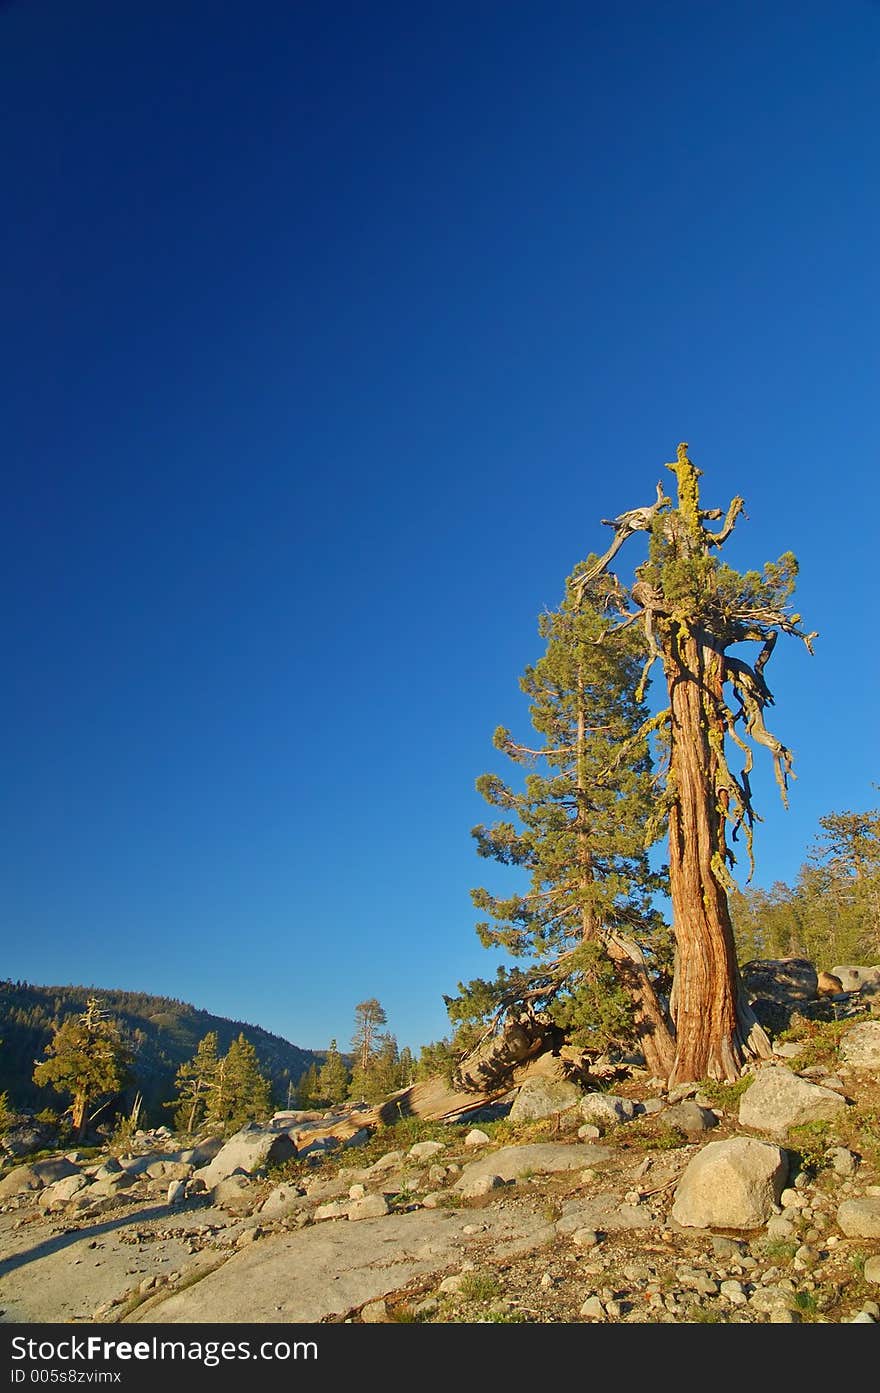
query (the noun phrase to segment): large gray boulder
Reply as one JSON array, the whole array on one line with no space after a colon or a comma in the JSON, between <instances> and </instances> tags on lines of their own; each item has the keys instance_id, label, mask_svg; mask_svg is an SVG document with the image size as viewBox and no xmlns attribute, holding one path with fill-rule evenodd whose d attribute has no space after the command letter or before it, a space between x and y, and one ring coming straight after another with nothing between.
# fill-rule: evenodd
<instances>
[{"instance_id":1,"label":"large gray boulder","mask_svg":"<svg viewBox=\"0 0 880 1393\"><path fill-rule=\"evenodd\" d=\"M719 1120L711 1109L698 1105L694 1100L684 1100L667 1108L663 1115L663 1120L666 1124L674 1127L689 1137L699 1135L717 1125Z\"/></svg>"},{"instance_id":2,"label":"large gray boulder","mask_svg":"<svg viewBox=\"0 0 880 1393\"><path fill-rule=\"evenodd\" d=\"M248 1124L230 1138L209 1163L195 1172L195 1176L203 1181L208 1189L212 1189L222 1180L238 1172L250 1175L262 1170L270 1164L283 1162L294 1157L297 1153L293 1141L286 1132L279 1133L252 1123Z\"/></svg>"},{"instance_id":3,"label":"large gray boulder","mask_svg":"<svg viewBox=\"0 0 880 1393\"><path fill-rule=\"evenodd\" d=\"M840 1047L840 1059L850 1067L877 1070L880 1066L880 1021L867 1021L852 1026L843 1038Z\"/></svg>"},{"instance_id":4,"label":"large gray boulder","mask_svg":"<svg viewBox=\"0 0 880 1393\"><path fill-rule=\"evenodd\" d=\"M773 1138L785 1141L790 1127L816 1121L832 1121L846 1109L846 1100L836 1091L809 1082L782 1065L769 1065L759 1070L754 1081L741 1097L738 1116L740 1125L759 1131Z\"/></svg>"},{"instance_id":5,"label":"large gray boulder","mask_svg":"<svg viewBox=\"0 0 880 1393\"><path fill-rule=\"evenodd\" d=\"M818 973L814 964L805 958L791 957L777 960L752 960L744 964L740 970L744 987L750 998L763 998L784 1005L792 1005L814 1000L818 990Z\"/></svg>"},{"instance_id":6,"label":"large gray boulder","mask_svg":"<svg viewBox=\"0 0 880 1393\"><path fill-rule=\"evenodd\" d=\"M781 1148L752 1138L737 1137L707 1144L690 1161L676 1190L670 1217L679 1225L689 1227L748 1230L766 1225L778 1203L788 1175L788 1159Z\"/></svg>"},{"instance_id":7,"label":"large gray boulder","mask_svg":"<svg viewBox=\"0 0 880 1393\"><path fill-rule=\"evenodd\" d=\"M837 1212L837 1223L846 1237L875 1239L880 1238L880 1196L866 1196L847 1200L840 1205Z\"/></svg>"},{"instance_id":8,"label":"large gray boulder","mask_svg":"<svg viewBox=\"0 0 880 1393\"><path fill-rule=\"evenodd\" d=\"M790 1026L794 1012L810 1015L821 1009L818 991L818 974L814 964L805 958L792 957L783 959L750 960L740 968L744 988L754 1013L760 1024L774 1036Z\"/></svg>"},{"instance_id":9,"label":"large gray boulder","mask_svg":"<svg viewBox=\"0 0 880 1393\"><path fill-rule=\"evenodd\" d=\"M0 1153L16 1158L25 1156L52 1146L57 1136L57 1129L49 1124L39 1123L35 1118L21 1115L0 1138Z\"/></svg>"},{"instance_id":10,"label":"large gray boulder","mask_svg":"<svg viewBox=\"0 0 880 1393\"><path fill-rule=\"evenodd\" d=\"M41 1209L48 1209L63 1206L76 1194L87 1186L88 1182L86 1178L81 1172L55 1181L45 1186L40 1192L38 1202Z\"/></svg>"},{"instance_id":11,"label":"large gray boulder","mask_svg":"<svg viewBox=\"0 0 880 1393\"><path fill-rule=\"evenodd\" d=\"M634 1116L635 1107L633 1100L608 1093L593 1092L582 1096L580 1100L580 1111L586 1122L592 1122L602 1127L623 1123Z\"/></svg>"},{"instance_id":12,"label":"large gray boulder","mask_svg":"<svg viewBox=\"0 0 880 1393\"><path fill-rule=\"evenodd\" d=\"M880 985L880 965L844 965L831 968L832 974L840 979L844 992L860 991L863 986Z\"/></svg>"},{"instance_id":13,"label":"large gray boulder","mask_svg":"<svg viewBox=\"0 0 880 1393\"><path fill-rule=\"evenodd\" d=\"M32 1190L38 1189L64 1178L80 1174L79 1168L64 1157L56 1157L16 1167L0 1181L0 1199L6 1198Z\"/></svg>"},{"instance_id":14,"label":"large gray boulder","mask_svg":"<svg viewBox=\"0 0 880 1393\"><path fill-rule=\"evenodd\" d=\"M569 1080L535 1077L525 1081L519 1089L508 1116L511 1122L545 1118L576 1106L584 1094L582 1089Z\"/></svg>"},{"instance_id":15,"label":"large gray boulder","mask_svg":"<svg viewBox=\"0 0 880 1393\"><path fill-rule=\"evenodd\" d=\"M461 1175L452 1188L456 1191L469 1190L475 1180L482 1176L497 1175L504 1181L520 1178L528 1174L546 1174L572 1170L579 1170L610 1158L614 1152L608 1147L583 1143L539 1143L528 1145L506 1147L465 1165Z\"/></svg>"}]
</instances>

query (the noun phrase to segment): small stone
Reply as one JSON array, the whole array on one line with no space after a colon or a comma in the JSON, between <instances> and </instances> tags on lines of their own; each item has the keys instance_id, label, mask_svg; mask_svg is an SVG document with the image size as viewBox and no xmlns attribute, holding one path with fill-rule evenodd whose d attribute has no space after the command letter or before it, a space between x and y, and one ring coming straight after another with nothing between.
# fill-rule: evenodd
<instances>
[{"instance_id":1,"label":"small stone","mask_svg":"<svg viewBox=\"0 0 880 1393\"><path fill-rule=\"evenodd\" d=\"M864 1275L865 1281L875 1285L880 1284L880 1253L867 1259L864 1266Z\"/></svg>"},{"instance_id":2,"label":"small stone","mask_svg":"<svg viewBox=\"0 0 880 1393\"><path fill-rule=\"evenodd\" d=\"M795 1264L805 1269L811 1269L819 1263L820 1259L820 1255L816 1249L807 1244L803 1244L797 1250L795 1254Z\"/></svg>"},{"instance_id":3,"label":"small stone","mask_svg":"<svg viewBox=\"0 0 880 1393\"><path fill-rule=\"evenodd\" d=\"M490 1144L491 1139L484 1131L474 1128L469 1131L465 1138L465 1146L470 1147L481 1147Z\"/></svg>"},{"instance_id":4,"label":"small stone","mask_svg":"<svg viewBox=\"0 0 880 1393\"><path fill-rule=\"evenodd\" d=\"M598 1319L600 1320L605 1318L605 1310L598 1296L592 1295L585 1300L580 1309L580 1316L590 1319Z\"/></svg>"},{"instance_id":5,"label":"small stone","mask_svg":"<svg viewBox=\"0 0 880 1393\"><path fill-rule=\"evenodd\" d=\"M445 1149L445 1144L437 1141L422 1141L414 1144L409 1150L408 1155L416 1159L422 1160L432 1156Z\"/></svg>"},{"instance_id":6,"label":"small stone","mask_svg":"<svg viewBox=\"0 0 880 1393\"><path fill-rule=\"evenodd\" d=\"M734 1305L741 1305L747 1303L747 1297L742 1285L739 1281L733 1280L726 1280L721 1282L720 1287L720 1294Z\"/></svg>"},{"instance_id":7,"label":"small stone","mask_svg":"<svg viewBox=\"0 0 880 1393\"><path fill-rule=\"evenodd\" d=\"M867 1311L863 1309L853 1317L850 1323L875 1323L875 1317Z\"/></svg>"},{"instance_id":8,"label":"small stone","mask_svg":"<svg viewBox=\"0 0 880 1393\"><path fill-rule=\"evenodd\" d=\"M366 1189L364 1185L360 1183L355 1183L349 1187L348 1194L350 1199L354 1200L363 1198L366 1193Z\"/></svg>"},{"instance_id":9,"label":"small stone","mask_svg":"<svg viewBox=\"0 0 880 1393\"><path fill-rule=\"evenodd\" d=\"M451 1275L443 1279L439 1286L440 1292L446 1294L455 1294L459 1293L464 1281L464 1276L460 1273Z\"/></svg>"},{"instance_id":10,"label":"small stone","mask_svg":"<svg viewBox=\"0 0 880 1393\"><path fill-rule=\"evenodd\" d=\"M554 1280L551 1274L545 1271L540 1278L540 1286L546 1290L554 1286Z\"/></svg>"},{"instance_id":11,"label":"small stone","mask_svg":"<svg viewBox=\"0 0 880 1393\"><path fill-rule=\"evenodd\" d=\"M586 1227L575 1230L571 1235L573 1243L578 1247L587 1249L592 1248L598 1245L600 1241L599 1235L595 1230Z\"/></svg>"},{"instance_id":12,"label":"small stone","mask_svg":"<svg viewBox=\"0 0 880 1393\"><path fill-rule=\"evenodd\" d=\"M387 1321L388 1317L387 1303L383 1300L371 1301L361 1308L361 1320L365 1323L382 1323Z\"/></svg>"},{"instance_id":13,"label":"small stone","mask_svg":"<svg viewBox=\"0 0 880 1393\"><path fill-rule=\"evenodd\" d=\"M384 1216L390 1212L390 1207L384 1195L379 1194L367 1195L362 1198L353 1200L347 1207L347 1214L350 1221L356 1221Z\"/></svg>"},{"instance_id":14,"label":"small stone","mask_svg":"<svg viewBox=\"0 0 880 1393\"><path fill-rule=\"evenodd\" d=\"M605 1311L607 1316L611 1318L619 1318L622 1314L622 1308L621 1303L614 1299L610 1299L605 1304Z\"/></svg>"},{"instance_id":15,"label":"small stone","mask_svg":"<svg viewBox=\"0 0 880 1393\"><path fill-rule=\"evenodd\" d=\"M585 1168L580 1174L580 1181L584 1184L589 1184L596 1179L597 1172L591 1168Z\"/></svg>"},{"instance_id":16,"label":"small stone","mask_svg":"<svg viewBox=\"0 0 880 1393\"><path fill-rule=\"evenodd\" d=\"M593 1124L584 1124L578 1128L577 1135L583 1141L595 1140L600 1138L601 1134L600 1129Z\"/></svg>"},{"instance_id":17,"label":"small stone","mask_svg":"<svg viewBox=\"0 0 880 1393\"><path fill-rule=\"evenodd\" d=\"M343 1203L339 1201L331 1201L318 1207L314 1213L314 1218L316 1222L347 1217L347 1206Z\"/></svg>"},{"instance_id":18,"label":"small stone","mask_svg":"<svg viewBox=\"0 0 880 1393\"><path fill-rule=\"evenodd\" d=\"M463 1193L472 1197L476 1197L488 1194L494 1190L503 1187L505 1183L502 1177L495 1174L479 1176L472 1181Z\"/></svg>"}]
</instances>

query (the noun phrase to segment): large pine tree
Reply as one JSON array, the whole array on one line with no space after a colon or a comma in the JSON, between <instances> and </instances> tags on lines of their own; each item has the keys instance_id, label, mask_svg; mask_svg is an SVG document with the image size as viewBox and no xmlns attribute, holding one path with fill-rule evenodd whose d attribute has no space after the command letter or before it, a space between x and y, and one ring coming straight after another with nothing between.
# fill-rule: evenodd
<instances>
[{"instance_id":1,"label":"large pine tree","mask_svg":"<svg viewBox=\"0 0 880 1393\"><path fill-rule=\"evenodd\" d=\"M208 1096L205 1124L229 1132L243 1126L246 1122L266 1118L272 1107L271 1087L269 1082L261 1073L255 1048L242 1033L232 1042L227 1053L219 1062L214 1078L214 1084Z\"/></svg>"},{"instance_id":2,"label":"large pine tree","mask_svg":"<svg viewBox=\"0 0 880 1393\"><path fill-rule=\"evenodd\" d=\"M177 1129L189 1133L196 1131L205 1119L211 1097L216 1088L220 1064L217 1032L210 1032L198 1042L195 1056L178 1067L176 1078L176 1098L164 1106L175 1108L174 1121Z\"/></svg>"},{"instance_id":3,"label":"large pine tree","mask_svg":"<svg viewBox=\"0 0 880 1393\"><path fill-rule=\"evenodd\" d=\"M335 1037L330 1043L325 1061L318 1074L318 1088L324 1101L330 1104L339 1104L346 1098L350 1079L349 1071L338 1049Z\"/></svg>"},{"instance_id":4,"label":"large pine tree","mask_svg":"<svg viewBox=\"0 0 880 1393\"><path fill-rule=\"evenodd\" d=\"M492 773L478 779L477 788L501 818L473 829L479 855L526 873L514 892L500 896L483 887L471 891L475 907L489 916L476 925L481 942L524 962L515 969L500 968L494 983L478 979L447 1004L453 1022L519 1007L547 1008L571 1041L598 1049L638 1036L651 1066L659 1072L670 1061L671 1043L648 963L657 964L663 937L661 920L652 907L652 894L665 886L664 877L649 866L646 849L655 799L647 740L636 738L649 713L636 693L645 646L633 631L609 639L608 588L605 582L580 583L580 576L597 558L590 558L569 577L562 606L540 617L539 634L547 642L543 656L519 679L539 741L529 746L515 742L507 728L496 729L493 744L523 771L517 788Z\"/></svg>"},{"instance_id":5,"label":"large pine tree","mask_svg":"<svg viewBox=\"0 0 880 1393\"><path fill-rule=\"evenodd\" d=\"M744 505L741 497L734 498L727 511L701 508L698 470L681 443L676 461L667 466L676 476L677 500L675 506L658 483L656 502L611 519L615 537L604 556L586 568L581 581L585 593L636 530L650 533L649 561L635 570L635 582L628 590L615 578L608 578L626 625L639 618L650 648L645 673L656 658L662 662L670 705L650 725L667 733L669 756L663 805L668 821L669 871L677 955L671 1007L675 1033L675 1056L669 1077L671 1084L711 1077L736 1080L745 1062L767 1055L770 1045L747 1003L738 972L728 898L733 889L731 839L742 829L751 855L753 812L749 779L754 741L770 750L784 800L792 763L790 751L765 727L764 710L773 702L764 674L779 632L798 636L810 650L813 634L804 633L789 606L798 566L791 552L757 572L738 573L718 560L717 551L728 538ZM753 663L729 650L747 642L761 645ZM743 772L736 777L728 759L737 746L743 755ZM706 524L721 520L718 532Z\"/></svg>"},{"instance_id":6,"label":"large pine tree","mask_svg":"<svg viewBox=\"0 0 880 1393\"><path fill-rule=\"evenodd\" d=\"M33 1072L34 1081L39 1085L51 1085L55 1090L72 1096L72 1125L78 1141L84 1137L89 1119L88 1109L96 1101L110 1097L119 1091L128 1080L132 1054L122 1039L118 1026L101 1008L97 998L89 998L85 1012L78 1017L70 1016L60 1023L46 1049L47 1059L37 1064Z\"/></svg>"}]
</instances>

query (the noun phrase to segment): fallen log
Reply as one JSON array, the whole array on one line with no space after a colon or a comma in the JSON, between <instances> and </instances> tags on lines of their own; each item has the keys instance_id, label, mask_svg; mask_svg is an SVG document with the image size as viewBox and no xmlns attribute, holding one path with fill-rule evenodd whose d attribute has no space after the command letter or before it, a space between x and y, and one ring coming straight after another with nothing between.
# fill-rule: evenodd
<instances>
[{"instance_id":1,"label":"fallen log","mask_svg":"<svg viewBox=\"0 0 880 1393\"><path fill-rule=\"evenodd\" d=\"M312 1143L319 1137L334 1138L341 1142L349 1140L361 1129L372 1130L381 1125L388 1126L410 1117L428 1121L445 1121L475 1112L500 1100L522 1081L530 1066L542 1053L558 1048L561 1032L554 1026L531 1016L510 1023L498 1036L485 1042L461 1063L451 1081L439 1075L415 1083L393 1094L370 1109L357 1111L325 1128L290 1132L296 1145Z\"/></svg>"}]
</instances>

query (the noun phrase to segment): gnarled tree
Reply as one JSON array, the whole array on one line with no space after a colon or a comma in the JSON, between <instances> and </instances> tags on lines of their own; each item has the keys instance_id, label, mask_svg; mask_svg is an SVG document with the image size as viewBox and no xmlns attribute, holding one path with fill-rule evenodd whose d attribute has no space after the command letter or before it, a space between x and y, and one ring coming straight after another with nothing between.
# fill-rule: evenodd
<instances>
[{"instance_id":1,"label":"gnarled tree","mask_svg":"<svg viewBox=\"0 0 880 1393\"><path fill-rule=\"evenodd\" d=\"M651 536L648 562L637 568L629 590L613 578L622 629L640 621L649 647L641 684L657 659L662 663L670 705L644 727L663 734L669 748L662 808L668 817L669 873L676 945L676 967L670 1008L675 1034L675 1055L669 1077L670 1084L710 1077L729 1081L738 1077L744 1062L769 1055L769 1042L750 1009L740 982L728 903L735 860L730 843L743 831L751 864L754 815L749 778L755 741L770 750L784 803L792 765L791 753L765 726L764 711L774 701L763 674L780 632L799 637L811 653L814 634L803 631L789 605L798 566L791 552L757 572L739 573L720 561L717 553L733 529L745 502L736 496L726 511L701 509L697 469L682 443L670 468L677 478L677 502L674 506L658 483L656 502L611 519L615 539L604 555L584 570L578 582L581 593L607 568L629 536L642 530ZM752 643L761 645L753 663L730 652L731 647ZM727 756L735 745L743 754L742 773L734 775ZM721 521L715 532L707 524Z\"/></svg>"}]
</instances>

